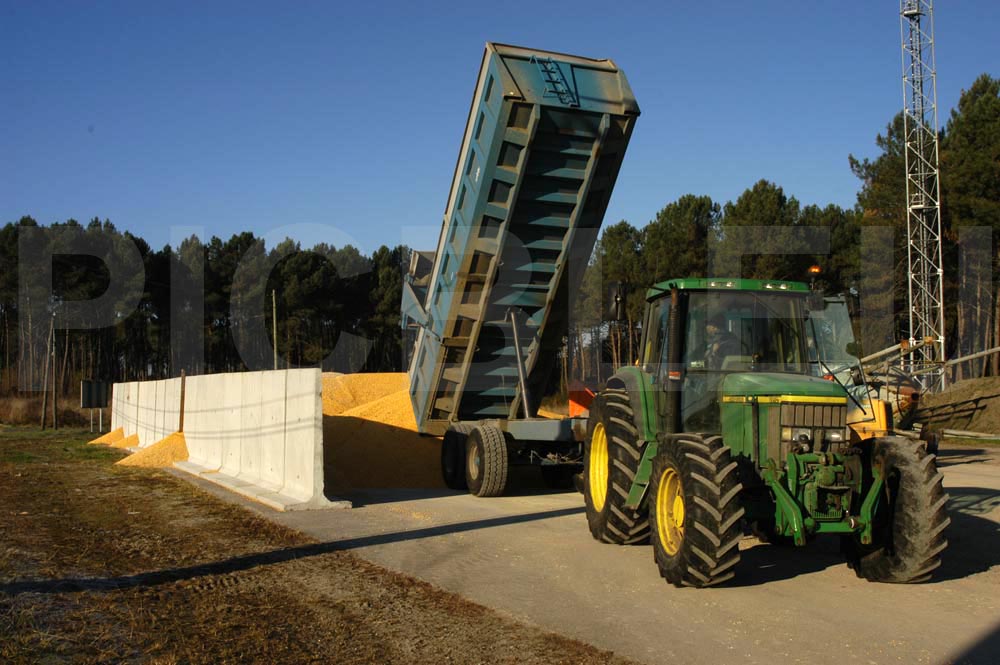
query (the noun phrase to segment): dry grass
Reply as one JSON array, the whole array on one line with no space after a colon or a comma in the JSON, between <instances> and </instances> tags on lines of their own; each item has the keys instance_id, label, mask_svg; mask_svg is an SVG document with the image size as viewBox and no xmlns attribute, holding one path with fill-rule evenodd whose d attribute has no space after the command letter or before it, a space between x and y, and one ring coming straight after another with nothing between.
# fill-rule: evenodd
<instances>
[{"instance_id":1,"label":"dry grass","mask_svg":"<svg viewBox=\"0 0 1000 665\"><path fill-rule=\"evenodd\" d=\"M89 432L68 430L39 432L5 427L0 448L0 664L43 663L335 663L340 664L397 663L437 665L443 663L507 663L592 665L623 662L613 655L531 627L418 581L358 559L339 542L319 543L209 494L163 471L113 465L121 453L109 447L87 445Z\"/></svg>"},{"instance_id":2,"label":"dry grass","mask_svg":"<svg viewBox=\"0 0 1000 665\"><path fill-rule=\"evenodd\" d=\"M7 396L0 398L0 424L15 425L36 425L40 422L42 403L42 395L32 396ZM61 398L58 403L58 416L60 426L80 426L89 424L89 410L83 410L79 408L79 400L72 398ZM51 401L46 401L46 422L51 425ZM108 409L105 413L105 421L111 417Z\"/></svg>"}]
</instances>

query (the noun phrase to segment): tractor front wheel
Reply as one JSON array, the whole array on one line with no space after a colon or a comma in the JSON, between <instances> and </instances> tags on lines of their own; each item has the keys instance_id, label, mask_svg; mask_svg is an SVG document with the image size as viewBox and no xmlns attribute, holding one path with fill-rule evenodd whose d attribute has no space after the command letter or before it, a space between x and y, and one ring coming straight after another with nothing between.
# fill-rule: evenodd
<instances>
[{"instance_id":1,"label":"tractor front wheel","mask_svg":"<svg viewBox=\"0 0 1000 665\"><path fill-rule=\"evenodd\" d=\"M740 559L738 543L742 536L741 519L744 513L739 494L743 487L738 480L737 465L719 436L703 436L695 434L678 434L663 440L653 461L649 490L650 520L654 558L662 577L676 586L706 587L724 582L735 575L734 569Z\"/></svg>"},{"instance_id":2,"label":"tractor front wheel","mask_svg":"<svg viewBox=\"0 0 1000 665\"><path fill-rule=\"evenodd\" d=\"M628 394L625 390L608 389L598 395L591 406L588 424L588 436L584 446L583 486L587 520L594 539L613 544L638 544L648 542L650 534L646 507L630 508L626 506L629 491L638 469L642 451Z\"/></svg>"},{"instance_id":3,"label":"tractor front wheel","mask_svg":"<svg viewBox=\"0 0 1000 665\"><path fill-rule=\"evenodd\" d=\"M845 548L849 564L859 576L870 581L894 583L913 583L926 581L941 562L940 554L948 546L944 532L950 521L946 511L947 496L942 487L943 476L937 469L934 455L928 453L923 446L901 437L888 437L876 440L872 454L873 464L880 465L884 481L874 519L873 544L862 545L856 536L846 536Z\"/></svg>"}]
</instances>

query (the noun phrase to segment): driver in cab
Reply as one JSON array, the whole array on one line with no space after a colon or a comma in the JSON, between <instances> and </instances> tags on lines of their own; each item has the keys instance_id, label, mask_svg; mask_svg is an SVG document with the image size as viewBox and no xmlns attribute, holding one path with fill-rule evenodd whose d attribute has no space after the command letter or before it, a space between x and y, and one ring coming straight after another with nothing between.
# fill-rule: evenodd
<instances>
[{"instance_id":1,"label":"driver in cab","mask_svg":"<svg viewBox=\"0 0 1000 665\"><path fill-rule=\"evenodd\" d=\"M705 368L709 370L721 370L726 356L740 355L740 344L738 340L726 327L726 319L724 314L717 314L708 318L705 327L706 335Z\"/></svg>"}]
</instances>

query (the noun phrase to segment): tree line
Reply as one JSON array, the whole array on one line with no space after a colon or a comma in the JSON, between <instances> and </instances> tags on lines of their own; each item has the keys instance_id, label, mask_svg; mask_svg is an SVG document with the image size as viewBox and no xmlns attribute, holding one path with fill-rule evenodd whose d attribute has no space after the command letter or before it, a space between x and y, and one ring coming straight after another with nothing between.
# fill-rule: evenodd
<instances>
[{"instance_id":1,"label":"tree line","mask_svg":"<svg viewBox=\"0 0 1000 665\"><path fill-rule=\"evenodd\" d=\"M46 231L69 234L71 247L99 237L110 248L102 259L76 254L59 254L60 248L49 246L44 254L52 256L52 284L32 284L38 292L19 288L19 234L42 227L27 216L0 229L0 395L41 388L47 349L55 347L54 372L62 392L75 390L81 378L115 381L157 379L171 376L272 368L272 347L278 350L279 367L319 366L328 371L402 371L399 307L403 266L410 256L407 247L381 247L369 256L350 245L339 248L321 243L305 251L298 242L288 239L271 248L248 231L224 240L214 237L204 243L194 235L174 247L153 250L142 238L116 228L110 220L95 218L85 225L72 219L44 227ZM138 281L135 286L138 304L120 302L110 326L106 318L81 322L88 329L56 328L53 342L49 342L49 315L58 322L60 311L73 301L92 301L109 289L109 264L125 267L121 272ZM41 309L37 299L47 299Z\"/></svg>"},{"instance_id":2,"label":"tree line","mask_svg":"<svg viewBox=\"0 0 1000 665\"><path fill-rule=\"evenodd\" d=\"M278 350L281 366L318 366L331 371L402 371L405 357L399 314L404 267L409 263L409 247L381 247L368 257L355 247L320 244L306 251L292 239L270 248L249 232L203 242L194 236L173 247L152 250L142 238L116 228L109 220L96 218L85 224L70 220L47 227L114 238L114 247L135 246L139 259L122 249L120 261L139 261L130 274L143 277L137 306L100 328L60 330L55 341L55 372L63 391L72 390L81 377L116 381L160 378L179 374L236 371L270 367L272 343ZM854 207L804 205L777 184L762 179L725 204L703 195L687 194L667 204L641 228L625 220L605 226L579 290L558 375L564 385L571 379L601 381L610 369L636 358L644 290L653 283L674 277L714 275L803 280L811 264L823 266L819 286L830 292L861 292L862 306L889 312L887 323L858 330L866 353L878 350L907 335L907 261L903 117L899 113L875 139L878 154L869 160L848 156L849 166L860 182ZM1000 258L992 240L1000 229L1000 81L983 74L964 92L940 134L948 347L949 358L1000 345ZM0 228L0 395L16 391L18 384L39 387L48 324L19 310L18 230L39 225L29 216ZM108 288L108 272L99 260L54 254L52 312L66 301L94 299ZM623 323L609 324L605 315L609 283L630 283ZM965 363L958 376L1000 375L997 357ZM272 291L276 296L276 321L271 308ZM866 240L882 237L884 247Z\"/></svg>"},{"instance_id":3,"label":"tree line","mask_svg":"<svg viewBox=\"0 0 1000 665\"><path fill-rule=\"evenodd\" d=\"M836 205L804 205L778 185L763 179L745 190L735 201L719 203L706 196L686 195L665 206L642 228L623 220L604 229L582 287L579 314L570 333L568 356L572 370L565 374L598 378L604 362L613 368L636 358L644 291L651 283L677 277L730 276L805 281L809 265L818 264L824 270L817 285L829 293L858 293L862 312L886 312L884 320L870 318L857 332L864 353L872 353L908 337L906 189L904 119L900 112L874 140L879 153L869 160L848 156L848 165L860 182L856 204L848 210ZM963 93L939 135L941 176L947 356L953 358L1000 346L1000 258L994 242L1000 230L1000 81L984 73ZM622 325L605 323L609 281L632 284ZM1000 356L966 362L956 368L956 378L1000 374ZM785 248L784 253L752 253L754 244ZM811 251L818 236L828 238L828 252Z\"/></svg>"}]
</instances>

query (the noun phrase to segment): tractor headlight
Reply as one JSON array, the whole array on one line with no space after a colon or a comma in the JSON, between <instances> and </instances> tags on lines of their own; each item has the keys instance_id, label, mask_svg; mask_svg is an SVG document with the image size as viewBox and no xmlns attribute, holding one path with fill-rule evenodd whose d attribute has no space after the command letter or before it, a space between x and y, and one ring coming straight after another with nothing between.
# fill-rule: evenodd
<instances>
[{"instance_id":1,"label":"tractor headlight","mask_svg":"<svg viewBox=\"0 0 1000 665\"><path fill-rule=\"evenodd\" d=\"M783 427L781 431L782 440L788 442L801 442L803 436L811 442L813 438L813 434L811 428L795 427Z\"/></svg>"}]
</instances>

